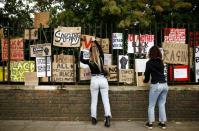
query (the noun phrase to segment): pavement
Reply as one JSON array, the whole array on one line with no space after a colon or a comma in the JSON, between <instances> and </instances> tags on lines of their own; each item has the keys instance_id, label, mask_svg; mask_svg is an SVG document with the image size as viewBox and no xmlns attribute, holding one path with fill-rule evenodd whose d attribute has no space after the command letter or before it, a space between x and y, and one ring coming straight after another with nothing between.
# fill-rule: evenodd
<instances>
[{"instance_id":1,"label":"pavement","mask_svg":"<svg viewBox=\"0 0 199 131\"><path fill-rule=\"evenodd\" d=\"M107 128L108 127L104 127L104 125L103 121L98 122L97 125L91 125L91 122L87 121L41 121L21 120L0 120L0 131L146 131L150 130L145 127L144 126L145 122L141 121L111 121L111 127ZM167 131L199 131L199 121L187 122L176 122L172 121L167 123ZM156 126L151 130L156 131L161 131L164 129L160 129L160 128Z\"/></svg>"}]
</instances>

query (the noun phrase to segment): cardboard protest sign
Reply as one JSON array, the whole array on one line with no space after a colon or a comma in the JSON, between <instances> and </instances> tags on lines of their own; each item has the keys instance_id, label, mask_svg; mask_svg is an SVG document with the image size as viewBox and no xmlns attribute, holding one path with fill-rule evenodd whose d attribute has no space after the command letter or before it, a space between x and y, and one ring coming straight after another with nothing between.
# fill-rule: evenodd
<instances>
[{"instance_id":1,"label":"cardboard protest sign","mask_svg":"<svg viewBox=\"0 0 199 131\"><path fill-rule=\"evenodd\" d=\"M4 81L7 81L8 74L7 71L7 67L4 67L4 72L3 70L3 67L1 65L0 67L0 81L3 81L3 75L4 77Z\"/></svg>"},{"instance_id":2,"label":"cardboard protest sign","mask_svg":"<svg viewBox=\"0 0 199 131\"><path fill-rule=\"evenodd\" d=\"M35 70L35 62L33 61L11 61L10 65L10 69L11 75L10 74L11 81L16 82L24 82L25 76L25 72L34 72Z\"/></svg>"},{"instance_id":3,"label":"cardboard protest sign","mask_svg":"<svg viewBox=\"0 0 199 131\"><path fill-rule=\"evenodd\" d=\"M186 40L186 29L182 28L164 28L164 42L167 43L178 43L178 44L180 43L185 44Z\"/></svg>"},{"instance_id":4,"label":"cardboard protest sign","mask_svg":"<svg viewBox=\"0 0 199 131\"><path fill-rule=\"evenodd\" d=\"M112 33L112 49L123 49L123 34L121 33Z\"/></svg>"},{"instance_id":5,"label":"cardboard protest sign","mask_svg":"<svg viewBox=\"0 0 199 131\"><path fill-rule=\"evenodd\" d=\"M129 60L127 55L119 55L119 69L128 69L129 67Z\"/></svg>"},{"instance_id":6,"label":"cardboard protest sign","mask_svg":"<svg viewBox=\"0 0 199 131\"><path fill-rule=\"evenodd\" d=\"M4 35L3 28L0 28L0 39L4 37Z\"/></svg>"},{"instance_id":7,"label":"cardboard protest sign","mask_svg":"<svg viewBox=\"0 0 199 131\"><path fill-rule=\"evenodd\" d=\"M80 68L80 80L90 80L91 78L91 72L89 67L85 68Z\"/></svg>"},{"instance_id":8,"label":"cardboard protest sign","mask_svg":"<svg viewBox=\"0 0 199 131\"><path fill-rule=\"evenodd\" d=\"M75 57L72 55L66 55L62 53L63 54L57 55L53 55L54 57L54 62L57 63L74 63L75 61Z\"/></svg>"},{"instance_id":9,"label":"cardboard protest sign","mask_svg":"<svg viewBox=\"0 0 199 131\"><path fill-rule=\"evenodd\" d=\"M128 34L128 51L126 52L131 53L133 53L138 54L136 53L142 54L146 54L148 53L150 48L153 46L154 46L154 35L144 34L142 35Z\"/></svg>"},{"instance_id":10,"label":"cardboard protest sign","mask_svg":"<svg viewBox=\"0 0 199 131\"><path fill-rule=\"evenodd\" d=\"M51 58L49 57L36 57L36 65L37 77L42 77L51 76Z\"/></svg>"},{"instance_id":11,"label":"cardboard protest sign","mask_svg":"<svg viewBox=\"0 0 199 131\"><path fill-rule=\"evenodd\" d=\"M25 72L25 86L37 86L39 82L39 80L37 76L37 73L35 72Z\"/></svg>"},{"instance_id":12,"label":"cardboard protest sign","mask_svg":"<svg viewBox=\"0 0 199 131\"><path fill-rule=\"evenodd\" d=\"M24 38L24 39L29 40L34 40L38 39L38 29L25 29Z\"/></svg>"},{"instance_id":13,"label":"cardboard protest sign","mask_svg":"<svg viewBox=\"0 0 199 131\"><path fill-rule=\"evenodd\" d=\"M118 80L117 69L117 65L107 65L109 66L104 66L104 67L108 72L108 76L107 77L108 81L117 81Z\"/></svg>"},{"instance_id":14,"label":"cardboard protest sign","mask_svg":"<svg viewBox=\"0 0 199 131\"><path fill-rule=\"evenodd\" d=\"M48 28L49 26L48 25L50 17L50 13L48 12L42 12L38 13L34 13L34 28L36 29L40 28L40 24L41 24L43 28Z\"/></svg>"},{"instance_id":15,"label":"cardboard protest sign","mask_svg":"<svg viewBox=\"0 0 199 131\"><path fill-rule=\"evenodd\" d=\"M81 31L81 27L57 27L59 28L55 28L54 31L53 45L55 46L62 47L79 47L80 45L80 39Z\"/></svg>"},{"instance_id":16,"label":"cardboard protest sign","mask_svg":"<svg viewBox=\"0 0 199 131\"><path fill-rule=\"evenodd\" d=\"M104 53L109 54L109 47L110 43L108 38L104 38L106 39L102 39L102 41L101 46Z\"/></svg>"},{"instance_id":17,"label":"cardboard protest sign","mask_svg":"<svg viewBox=\"0 0 199 131\"><path fill-rule=\"evenodd\" d=\"M16 60L16 61L20 60L24 60L24 45L23 40L22 38L19 38L15 39L11 39L10 42L10 59L11 61ZM7 39L3 39L1 40L2 48L2 61L7 61L8 59L8 41Z\"/></svg>"},{"instance_id":18,"label":"cardboard protest sign","mask_svg":"<svg viewBox=\"0 0 199 131\"><path fill-rule=\"evenodd\" d=\"M53 62L53 68L52 81L57 82L75 82L76 80L76 71L75 64L73 63L57 63Z\"/></svg>"},{"instance_id":19,"label":"cardboard protest sign","mask_svg":"<svg viewBox=\"0 0 199 131\"><path fill-rule=\"evenodd\" d=\"M96 36L85 35L81 35L82 41L81 40L81 45L83 49L88 49L89 50L91 46L91 45L96 38L94 37ZM100 43L99 42L99 44L100 44Z\"/></svg>"},{"instance_id":20,"label":"cardboard protest sign","mask_svg":"<svg viewBox=\"0 0 199 131\"><path fill-rule=\"evenodd\" d=\"M51 43L44 43L44 44L30 45L30 56L33 57L49 56L51 56Z\"/></svg>"},{"instance_id":21,"label":"cardboard protest sign","mask_svg":"<svg viewBox=\"0 0 199 131\"><path fill-rule=\"evenodd\" d=\"M134 81L134 69L120 69L119 72L119 82L123 82L128 84L132 84Z\"/></svg>"},{"instance_id":22,"label":"cardboard protest sign","mask_svg":"<svg viewBox=\"0 0 199 131\"><path fill-rule=\"evenodd\" d=\"M162 45L164 52L163 60L165 63L172 64L179 64L188 65L188 45L186 44L181 44L171 43L173 44L167 43L163 43L163 47Z\"/></svg>"}]
</instances>

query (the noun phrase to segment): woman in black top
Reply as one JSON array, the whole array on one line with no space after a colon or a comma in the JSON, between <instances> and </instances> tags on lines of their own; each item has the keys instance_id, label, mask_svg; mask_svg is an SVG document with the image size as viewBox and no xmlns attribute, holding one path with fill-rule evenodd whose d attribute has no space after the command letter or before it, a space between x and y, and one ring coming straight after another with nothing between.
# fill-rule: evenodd
<instances>
[{"instance_id":1,"label":"woman in black top","mask_svg":"<svg viewBox=\"0 0 199 131\"><path fill-rule=\"evenodd\" d=\"M149 82L151 76L151 82L149 94L149 98L148 115L148 121L146 124L146 126L150 129L154 128L153 127L153 123L155 120L154 107L155 109L156 102L158 102L159 112L159 125L162 129L166 129L166 127L165 123L167 119L166 116L165 106L167 94L168 92L168 87L167 83L165 79L164 70L164 65L162 60L162 56L161 52L157 46L154 46L150 48L149 53L149 60L146 64L145 74L144 72L145 77L144 81L145 83Z\"/></svg>"},{"instance_id":2,"label":"woman in black top","mask_svg":"<svg viewBox=\"0 0 199 131\"><path fill-rule=\"evenodd\" d=\"M109 87L107 79L104 76L104 71L103 67L104 63L104 55L101 47L96 40L91 44L90 53L90 59L85 60L84 58L83 60L83 53L81 50L80 60L82 63L90 65L89 66L92 74L90 86L91 96L91 112L92 124L94 124L94 126L97 122L97 109L98 95L99 91L101 92L102 100L104 106L105 114L105 126L108 127L110 126L110 119L111 115L109 99L108 93Z\"/></svg>"}]
</instances>

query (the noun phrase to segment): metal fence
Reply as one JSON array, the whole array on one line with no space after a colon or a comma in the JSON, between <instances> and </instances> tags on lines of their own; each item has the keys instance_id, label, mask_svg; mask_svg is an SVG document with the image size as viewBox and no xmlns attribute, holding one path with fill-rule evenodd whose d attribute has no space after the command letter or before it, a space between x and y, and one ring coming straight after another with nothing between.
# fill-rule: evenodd
<instances>
[{"instance_id":1,"label":"metal fence","mask_svg":"<svg viewBox=\"0 0 199 131\"><path fill-rule=\"evenodd\" d=\"M171 64L167 64L167 80L169 84L199 84L195 80L195 74L199 72L195 67L195 51L199 43L199 26L195 23L191 24L181 23L174 24L162 23L156 23L149 26L150 27L142 28L138 24L126 29L119 29L116 25L100 23L101 24L94 24L90 25L86 24L82 25L63 25L66 27L81 27L81 34L91 35L102 38L109 38L110 42L110 48L109 52L113 55L112 61L114 65L118 65L118 55L129 55L129 69L135 69L135 58L146 58L146 54L136 53L138 54L128 54L127 51L128 42L127 39L129 34L154 34L154 44L161 47L164 40L164 35L163 28L186 28L186 42L190 48L194 51L192 52L188 51L188 56L192 55L194 57L189 57L189 64L188 62L189 69L188 73L189 77L187 81L177 81L169 79L175 74L170 74L170 69L176 65ZM79 78L80 71L79 69L80 65L79 60L79 48L56 47L52 45L52 55L63 53L67 55L75 55L76 72L77 76L75 82L62 82L64 83L56 82L52 82L50 77L48 78L48 82L39 82L39 84L63 84L61 85L68 84L88 84L90 81L81 81ZM24 40L24 60L31 60L35 61L35 58L30 57L29 49L30 45L45 43L49 43L53 43L53 36L55 27L52 26L48 28L44 28L40 27L38 30L38 40ZM22 82L12 82L10 78L10 62L11 62L10 58L8 57L8 61L2 61L2 52L0 52L0 66L2 66L2 73L5 74L6 70L8 74L6 79L4 74L2 76L2 80L0 83L13 84L25 84ZM4 38L7 38L9 40L16 37L24 37L24 31L25 29L17 27L4 27ZM112 33L117 33L115 32L123 33L123 49L119 50L113 50L111 47L111 43ZM121 85L125 84L118 81L108 83L113 84ZM9 56L10 52L10 44L8 44L8 56ZM135 86L136 83L130 84ZM0 45L1 49L2 51L2 45ZM51 56L52 61L53 60L53 56Z\"/></svg>"}]
</instances>

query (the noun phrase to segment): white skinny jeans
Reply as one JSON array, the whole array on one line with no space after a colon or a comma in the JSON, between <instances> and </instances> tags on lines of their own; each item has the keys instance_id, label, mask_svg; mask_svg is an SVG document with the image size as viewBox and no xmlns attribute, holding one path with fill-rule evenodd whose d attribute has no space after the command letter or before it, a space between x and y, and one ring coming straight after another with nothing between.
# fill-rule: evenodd
<instances>
[{"instance_id":1,"label":"white skinny jeans","mask_svg":"<svg viewBox=\"0 0 199 131\"><path fill-rule=\"evenodd\" d=\"M105 116L109 116L111 117L110 105L109 101L109 97L108 93L109 87L107 79L102 75L98 75L100 76L92 76L91 79L90 89L91 93L91 117L97 118L97 111L98 95L100 89L103 104L105 113Z\"/></svg>"}]
</instances>

